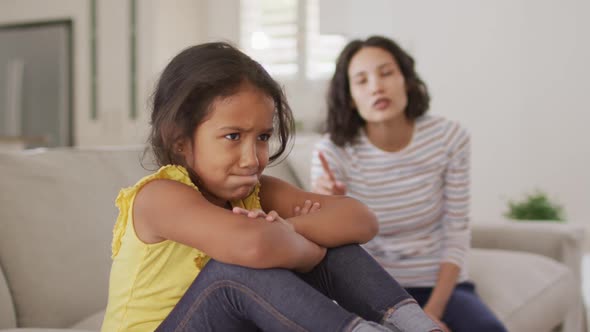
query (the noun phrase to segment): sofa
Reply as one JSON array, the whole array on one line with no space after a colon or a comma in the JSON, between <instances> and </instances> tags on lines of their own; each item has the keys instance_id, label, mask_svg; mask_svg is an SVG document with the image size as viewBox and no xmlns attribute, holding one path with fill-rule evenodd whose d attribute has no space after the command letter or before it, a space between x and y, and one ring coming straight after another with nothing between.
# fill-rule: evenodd
<instances>
[{"instance_id":1,"label":"sofa","mask_svg":"<svg viewBox=\"0 0 590 332\"><path fill-rule=\"evenodd\" d=\"M143 147L65 148L0 153L0 331L99 331L107 299L111 234L117 211L113 202L119 189L132 184L155 167L149 157L142 158ZM581 295L581 261L583 234L581 228L568 224L528 222L524 223L488 220L473 220L472 225L473 232L472 249L468 261L469 274L476 284L478 293L512 332L545 331L586 332L585 310ZM319 135L299 135L289 156L265 172L304 188L309 188L309 162L312 147Z\"/></svg>"}]
</instances>

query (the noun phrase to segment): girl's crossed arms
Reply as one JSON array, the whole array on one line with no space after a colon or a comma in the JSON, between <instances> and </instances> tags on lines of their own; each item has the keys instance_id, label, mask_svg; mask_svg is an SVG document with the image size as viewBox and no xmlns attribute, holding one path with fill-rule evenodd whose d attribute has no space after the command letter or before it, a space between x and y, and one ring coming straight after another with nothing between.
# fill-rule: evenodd
<instances>
[{"instance_id":1,"label":"girl's crossed arms","mask_svg":"<svg viewBox=\"0 0 590 332\"><path fill-rule=\"evenodd\" d=\"M325 249L353 243L364 243L370 240L378 230L375 216L366 206L351 198L343 196L326 196L305 192L279 179L268 176L262 176L260 182L260 204L274 219L282 219L286 222L253 222L252 217L267 216L252 210L250 215L244 213L246 209L234 208L234 213L226 209L210 203L203 195L186 185L170 180L155 180L146 185L137 196L134 207L135 226L138 237L147 243L155 243L168 239L199 249L221 262L256 268L271 268L275 267L306 271L310 270L324 257Z\"/></svg>"}]
</instances>

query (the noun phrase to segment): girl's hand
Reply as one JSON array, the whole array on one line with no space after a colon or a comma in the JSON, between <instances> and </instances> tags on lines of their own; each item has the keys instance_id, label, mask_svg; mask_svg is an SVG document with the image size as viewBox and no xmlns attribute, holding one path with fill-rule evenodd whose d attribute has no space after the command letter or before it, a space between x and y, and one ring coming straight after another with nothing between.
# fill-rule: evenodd
<instances>
[{"instance_id":1,"label":"girl's hand","mask_svg":"<svg viewBox=\"0 0 590 332\"><path fill-rule=\"evenodd\" d=\"M249 210L238 207L234 207L231 211L235 214L240 214L254 219L259 218L263 218L270 222L276 221L280 217L276 211L270 211L269 213L265 213L263 210L257 209L253 210ZM305 200L303 207L297 206L294 209L294 216L306 215L320 210L321 206L319 202L312 203L310 200Z\"/></svg>"},{"instance_id":2,"label":"girl's hand","mask_svg":"<svg viewBox=\"0 0 590 332\"><path fill-rule=\"evenodd\" d=\"M316 244L308 240L308 245L305 250L306 250L305 259L301 261L299 266L294 269L297 272L302 273L306 273L310 271L324 259L327 249ZM233 207L232 212L236 214L241 214L253 219L262 218L270 222L276 222L281 224L281 226L285 227L290 231L295 232L294 225L288 220L284 219L278 215L278 213L274 210L267 213L259 209L253 210L249 210L237 207ZM319 203L312 203L308 200L304 204L303 208L299 209L299 214L302 215L317 211L320 207Z\"/></svg>"},{"instance_id":3,"label":"girl's hand","mask_svg":"<svg viewBox=\"0 0 590 332\"><path fill-rule=\"evenodd\" d=\"M283 224L287 227L292 231L295 231L293 224L287 220L286 220L279 216L277 212L273 210L267 213L259 209L251 210L244 209L239 207L234 207L231 211L235 214L241 214L253 219L262 218L270 222L279 222Z\"/></svg>"},{"instance_id":4,"label":"girl's hand","mask_svg":"<svg viewBox=\"0 0 590 332\"><path fill-rule=\"evenodd\" d=\"M278 215L279 214L275 211L272 211L268 213L273 215L273 221L279 222L280 223L287 227L290 231L295 232L295 228L293 224L288 220L284 219Z\"/></svg>"},{"instance_id":5,"label":"girl's hand","mask_svg":"<svg viewBox=\"0 0 590 332\"><path fill-rule=\"evenodd\" d=\"M249 210L238 207L234 207L231 211L235 214L244 215L250 218L254 219L258 218L262 218L270 222L276 221L277 217L279 217L277 212L275 211L270 211L267 215L263 210L257 209L253 210Z\"/></svg>"},{"instance_id":6,"label":"girl's hand","mask_svg":"<svg viewBox=\"0 0 590 332\"><path fill-rule=\"evenodd\" d=\"M345 195L347 191L346 185L339 181L337 181L333 173L330 168L328 163L323 153L320 151L318 155L325 173L317 179L314 184L312 191L320 194L329 195Z\"/></svg>"},{"instance_id":7,"label":"girl's hand","mask_svg":"<svg viewBox=\"0 0 590 332\"><path fill-rule=\"evenodd\" d=\"M297 206L294 209L294 216L297 216L306 215L320 210L321 206L319 202L314 202L313 204L310 200L306 200L304 203L303 207Z\"/></svg>"}]
</instances>

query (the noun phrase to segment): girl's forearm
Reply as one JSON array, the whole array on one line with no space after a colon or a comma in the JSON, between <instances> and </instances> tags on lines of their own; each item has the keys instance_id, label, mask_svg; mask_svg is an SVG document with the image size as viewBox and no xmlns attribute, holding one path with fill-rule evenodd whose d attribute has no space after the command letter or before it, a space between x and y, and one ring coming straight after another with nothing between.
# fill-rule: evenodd
<instances>
[{"instance_id":1,"label":"girl's forearm","mask_svg":"<svg viewBox=\"0 0 590 332\"><path fill-rule=\"evenodd\" d=\"M366 243L376 235L378 231L378 224L375 215L363 204L351 198L346 198L346 201L336 207L322 208L317 212L295 217L289 219L295 227L295 231L311 241L321 246L329 248L354 243Z\"/></svg>"},{"instance_id":2,"label":"girl's forearm","mask_svg":"<svg viewBox=\"0 0 590 332\"><path fill-rule=\"evenodd\" d=\"M271 223L266 225L258 233L256 237L256 245L257 249L255 253L251 258L253 263L250 267L259 268L283 268L297 270L305 270L309 267L314 266L322 260L317 255L321 255L322 249L317 244L310 241L303 236L277 223Z\"/></svg>"}]
</instances>

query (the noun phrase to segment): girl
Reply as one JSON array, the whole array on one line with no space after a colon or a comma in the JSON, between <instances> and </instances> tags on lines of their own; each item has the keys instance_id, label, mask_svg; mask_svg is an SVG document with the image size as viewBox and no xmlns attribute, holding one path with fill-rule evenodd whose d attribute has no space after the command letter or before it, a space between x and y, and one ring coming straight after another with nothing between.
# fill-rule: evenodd
<instances>
[{"instance_id":1,"label":"girl","mask_svg":"<svg viewBox=\"0 0 590 332\"><path fill-rule=\"evenodd\" d=\"M426 86L414 70L414 60L393 41L376 35L365 40L356 40L349 43L340 54L328 93L327 135L317 144L312 163L312 188L317 194L348 195L365 203L376 213L380 226L379 235L364 247L395 277L418 302L429 316L447 329L455 332L470 331L505 331L504 327L475 294L474 285L469 282L464 260L470 241L468 222L469 196L469 134L456 123L440 117L425 115L429 105L429 97Z\"/></svg>"},{"instance_id":2,"label":"girl","mask_svg":"<svg viewBox=\"0 0 590 332\"><path fill-rule=\"evenodd\" d=\"M161 168L132 187L121 190L116 202L120 210L114 231L109 299L102 331L391 331L440 331L415 302L374 260L355 243L365 243L377 233L376 217L362 204L352 198L323 196L304 192L278 179L260 175L268 163L280 157L286 148L293 123L290 109L279 86L260 65L230 45L223 43L210 43L189 48L175 57L165 69L156 88L151 119L151 147ZM272 153L268 143L275 134L278 148Z\"/></svg>"}]
</instances>

